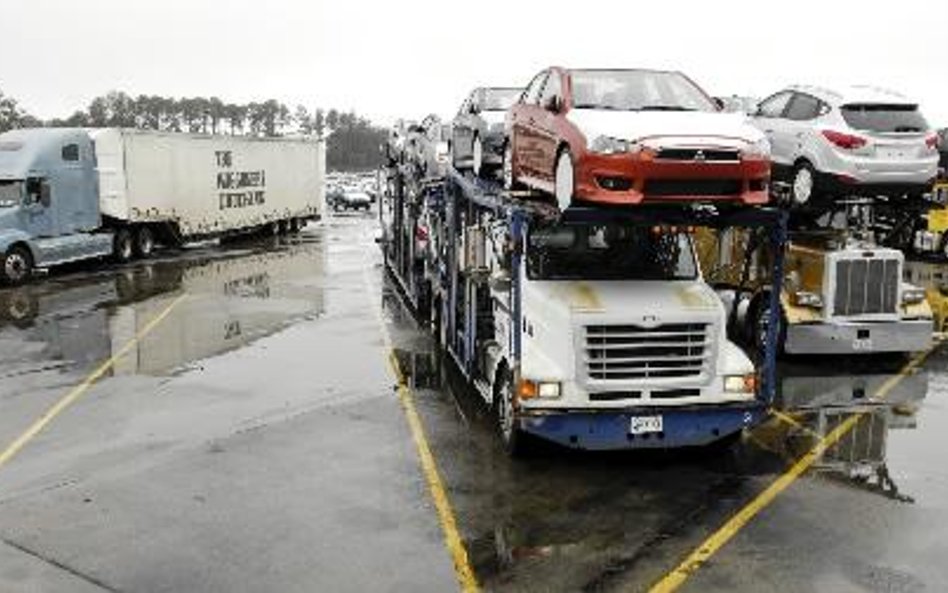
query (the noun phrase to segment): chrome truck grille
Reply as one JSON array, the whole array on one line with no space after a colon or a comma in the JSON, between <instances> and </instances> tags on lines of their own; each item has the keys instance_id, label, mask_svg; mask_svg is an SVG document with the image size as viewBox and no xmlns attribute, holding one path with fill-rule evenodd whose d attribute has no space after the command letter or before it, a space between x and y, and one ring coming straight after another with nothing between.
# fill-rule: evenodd
<instances>
[{"instance_id":1,"label":"chrome truck grille","mask_svg":"<svg viewBox=\"0 0 948 593\"><path fill-rule=\"evenodd\" d=\"M708 324L666 324L651 328L629 325L591 325L585 327L585 364L588 378L594 380L625 381L659 378L689 378L701 375L709 356L709 337Z\"/></svg>"},{"instance_id":2,"label":"chrome truck grille","mask_svg":"<svg viewBox=\"0 0 948 593\"><path fill-rule=\"evenodd\" d=\"M853 260L841 260L836 263L836 289L833 301L834 305L833 313L838 316L855 316L871 314L893 314L898 312L898 289L901 276L900 263L899 259L857 259Z\"/></svg>"}]
</instances>

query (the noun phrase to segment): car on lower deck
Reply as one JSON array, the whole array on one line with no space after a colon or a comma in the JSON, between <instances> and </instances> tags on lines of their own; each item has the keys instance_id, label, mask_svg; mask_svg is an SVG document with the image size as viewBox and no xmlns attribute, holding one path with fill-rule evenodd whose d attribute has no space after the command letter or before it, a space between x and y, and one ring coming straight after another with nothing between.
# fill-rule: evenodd
<instances>
[{"instance_id":1,"label":"car on lower deck","mask_svg":"<svg viewBox=\"0 0 948 593\"><path fill-rule=\"evenodd\" d=\"M519 99L523 92L523 88L482 87L472 91L460 108L452 123L451 146L452 165L459 170L472 170L475 175L495 171L501 167L503 159L503 150L506 137L504 126L505 113L509 107Z\"/></svg>"},{"instance_id":2,"label":"car on lower deck","mask_svg":"<svg viewBox=\"0 0 948 593\"><path fill-rule=\"evenodd\" d=\"M669 71L567 69L552 67L538 74L507 113L506 130L508 139L504 154L504 184L511 189L521 185L553 195L561 209L575 202L622 205L650 202L694 201L763 204L769 201L770 147L763 133L747 123L744 115L721 112L716 102L682 73Z\"/></svg>"},{"instance_id":3,"label":"car on lower deck","mask_svg":"<svg viewBox=\"0 0 948 593\"><path fill-rule=\"evenodd\" d=\"M887 196L892 198L915 197L930 192L938 174L938 135L929 126L915 101L895 92L868 86L856 86L831 89L812 86L791 86L768 97L751 114L753 123L767 135L771 145L774 180L787 183L791 202L797 206L834 197L860 196L868 198Z\"/></svg>"}]
</instances>

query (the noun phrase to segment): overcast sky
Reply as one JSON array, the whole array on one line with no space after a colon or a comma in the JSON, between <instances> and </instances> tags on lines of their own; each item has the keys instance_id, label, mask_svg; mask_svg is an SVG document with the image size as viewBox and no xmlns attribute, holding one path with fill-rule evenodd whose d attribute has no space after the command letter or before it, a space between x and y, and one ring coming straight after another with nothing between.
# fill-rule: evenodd
<instances>
[{"instance_id":1,"label":"overcast sky","mask_svg":"<svg viewBox=\"0 0 948 593\"><path fill-rule=\"evenodd\" d=\"M763 96L789 83L869 83L893 88L917 98L933 124L948 126L948 41L943 34L948 2L907 0L897 3L840 0L645 2L485 0L479 1L251 0L3 0L0 21L0 90L18 99L24 108L41 117L66 116L108 90L179 96L216 95L227 101L242 102L273 97L292 106L351 108L383 124L400 117L421 119L428 112L451 115L471 88L480 85L525 85L536 72L547 65L603 67L657 67L683 70L712 94Z\"/></svg>"}]
</instances>

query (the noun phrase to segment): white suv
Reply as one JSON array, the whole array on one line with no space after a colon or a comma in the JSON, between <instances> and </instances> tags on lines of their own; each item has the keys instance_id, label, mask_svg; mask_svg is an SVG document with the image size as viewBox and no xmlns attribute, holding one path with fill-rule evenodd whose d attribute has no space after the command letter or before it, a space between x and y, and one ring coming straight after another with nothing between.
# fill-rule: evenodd
<instances>
[{"instance_id":1,"label":"white suv","mask_svg":"<svg viewBox=\"0 0 948 593\"><path fill-rule=\"evenodd\" d=\"M809 86L792 86L765 99L751 115L753 123L767 135L772 147L772 179L789 183L790 196L796 205L804 205L812 198L835 196L916 196L930 191L937 175L939 155L937 134L931 129L914 102L897 93L872 87L856 86L833 90Z\"/></svg>"}]
</instances>

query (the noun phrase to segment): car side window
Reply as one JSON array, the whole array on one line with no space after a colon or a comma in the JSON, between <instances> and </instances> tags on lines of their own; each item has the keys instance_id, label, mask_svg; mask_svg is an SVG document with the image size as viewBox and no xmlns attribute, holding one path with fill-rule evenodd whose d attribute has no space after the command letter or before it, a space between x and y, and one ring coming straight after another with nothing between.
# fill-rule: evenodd
<instances>
[{"instance_id":1,"label":"car side window","mask_svg":"<svg viewBox=\"0 0 948 593\"><path fill-rule=\"evenodd\" d=\"M524 97L524 102L528 104L538 104L539 102L540 95L549 73L548 71L543 71L535 77L526 90Z\"/></svg>"},{"instance_id":2,"label":"car side window","mask_svg":"<svg viewBox=\"0 0 948 593\"><path fill-rule=\"evenodd\" d=\"M79 144L72 143L72 144L63 145L61 153L63 161L79 161Z\"/></svg>"},{"instance_id":3,"label":"car side window","mask_svg":"<svg viewBox=\"0 0 948 593\"><path fill-rule=\"evenodd\" d=\"M782 117L792 94L786 91L772 96L761 103L759 109L759 116L769 118L777 118Z\"/></svg>"},{"instance_id":4,"label":"car side window","mask_svg":"<svg viewBox=\"0 0 948 593\"><path fill-rule=\"evenodd\" d=\"M800 93L795 93L786 113L786 118L795 121L806 121L814 119L820 115L821 109L821 101L812 96Z\"/></svg>"},{"instance_id":5,"label":"car side window","mask_svg":"<svg viewBox=\"0 0 948 593\"><path fill-rule=\"evenodd\" d=\"M545 106L552 97L556 97L562 100L562 86L560 73L555 72L551 72L549 77L545 84L540 96L540 104Z\"/></svg>"}]
</instances>

